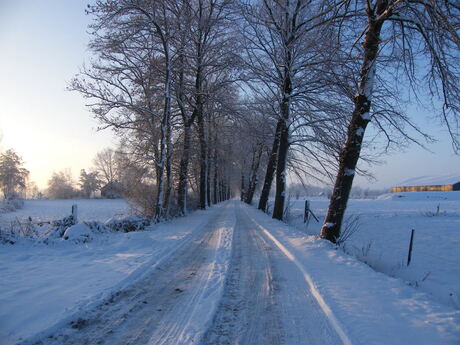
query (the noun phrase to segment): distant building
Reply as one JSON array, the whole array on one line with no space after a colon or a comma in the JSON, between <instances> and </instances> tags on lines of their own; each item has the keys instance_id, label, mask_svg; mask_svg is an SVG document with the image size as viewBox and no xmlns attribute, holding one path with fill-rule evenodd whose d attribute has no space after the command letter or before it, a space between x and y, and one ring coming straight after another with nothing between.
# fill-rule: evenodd
<instances>
[{"instance_id":1,"label":"distant building","mask_svg":"<svg viewBox=\"0 0 460 345\"><path fill-rule=\"evenodd\" d=\"M392 193L405 192L435 191L460 191L460 176L456 175L449 175L447 176L435 177L425 176L412 179L406 181L402 183L398 186L392 187Z\"/></svg>"},{"instance_id":2,"label":"distant building","mask_svg":"<svg viewBox=\"0 0 460 345\"><path fill-rule=\"evenodd\" d=\"M104 198L113 199L122 198L123 193L123 189L122 184L116 181L108 183L100 189L101 197Z\"/></svg>"}]
</instances>

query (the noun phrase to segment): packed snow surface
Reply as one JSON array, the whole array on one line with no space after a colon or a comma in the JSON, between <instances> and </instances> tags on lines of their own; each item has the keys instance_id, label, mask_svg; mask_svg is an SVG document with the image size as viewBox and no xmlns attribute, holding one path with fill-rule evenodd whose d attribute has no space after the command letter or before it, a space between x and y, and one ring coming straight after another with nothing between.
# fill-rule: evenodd
<instances>
[{"instance_id":1,"label":"packed snow surface","mask_svg":"<svg viewBox=\"0 0 460 345\"><path fill-rule=\"evenodd\" d=\"M278 344L458 344L460 340L460 312L401 279L396 279L376 271L354 257L346 254L331 244L269 217L263 213L238 201L230 201L139 232L100 234L87 243L71 241L56 241L48 245L22 241L15 245L1 245L0 250L0 338L4 344L100 344L261 344L265 345ZM362 201L371 217L382 214L374 224L380 226L390 219L388 212L395 212L395 200ZM401 204L404 225L408 216L414 216L413 206ZM315 200L311 204L319 215L327 200ZM458 251L450 255L458 264ZM445 206L447 212L453 211Z\"/></svg>"}]
</instances>

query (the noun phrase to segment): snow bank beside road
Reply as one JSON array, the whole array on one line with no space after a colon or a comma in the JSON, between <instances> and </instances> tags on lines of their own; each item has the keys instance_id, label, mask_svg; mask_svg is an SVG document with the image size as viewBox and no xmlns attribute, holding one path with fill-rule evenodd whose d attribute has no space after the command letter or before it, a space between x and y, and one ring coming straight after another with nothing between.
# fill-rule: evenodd
<instances>
[{"instance_id":1,"label":"snow bank beside road","mask_svg":"<svg viewBox=\"0 0 460 345\"><path fill-rule=\"evenodd\" d=\"M207 212L198 211L189 216L156 226L151 231L103 234L85 244L77 244L68 241L54 242L50 245L36 244L26 241L14 246L4 245L0 247L0 337L2 344L12 344L45 329L109 295L113 291L117 290L139 278L147 269L173 252L220 209L218 205Z\"/></svg>"}]
</instances>

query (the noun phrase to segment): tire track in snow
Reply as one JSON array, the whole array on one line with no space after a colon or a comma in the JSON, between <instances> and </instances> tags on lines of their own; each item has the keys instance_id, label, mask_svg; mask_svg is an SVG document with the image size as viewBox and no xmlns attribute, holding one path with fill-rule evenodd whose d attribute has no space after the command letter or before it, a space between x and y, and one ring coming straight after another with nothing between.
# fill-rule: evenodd
<instances>
[{"instance_id":1,"label":"tire track in snow","mask_svg":"<svg viewBox=\"0 0 460 345\"><path fill-rule=\"evenodd\" d=\"M212 316L221 292L230 254L232 234L234 222L234 207L227 203L197 234L192 241L188 241L164 262L160 263L150 275L114 295L103 304L83 314L55 333L38 341L25 343L49 345L58 344L76 345L93 344L129 344L133 345L158 344L189 344L198 341Z\"/></svg>"},{"instance_id":2,"label":"tire track in snow","mask_svg":"<svg viewBox=\"0 0 460 345\"><path fill-rule=\"evenodd\" d=\"M207 331L202 342L205 345L229 345L237 344L254 345L258 344L271 345L284 344L284 337L281 326L279 307L276 300L277 286L273 266L270 262L270 248L264 240L255 232L250 230L246 220L237 206L237 221L234 231L232 258L224 290L224 294L211 326Z\"/></svg>"},{"instance_id":3,"label":"tire track in snow","mask_svg":"<svg viewBox=\"0 0 460 345\"><path fill-rule=\"evenodd\" d=\"M205 335L203 345L228 345L232 344L257 345L277 345L281 344L296 345L312 344L321 345L352 344L339 335L330 320L331 314L324 314L324 304L318 305L317 296L310 288L304 274L292 259L292 255L288 256L263 230L264 230L238 203L237 210L237 222L234 233L234 243L231 263L222 300L212 325Z\"/></svg>"},{"instance_id":4,"label":"tire track in snow","mask_svg":"<svg viewBox=\"0 0 460 345\"><path fill-rule=\"evenodd\" d=\"M245 210L246 215L251 221L268 239L274 243L276 247L280 250L287 259L293 263L302 274L304 280L307 284L311 295L314 299L329 323L339 338L343 345L354 345L344 330L341 324L332 311L320 293L310 275L300 261L267 229L259 224L259 223L248 215Z\"/></svg>"},{"instance_id":5,"label":"tire track in snow","mask_svg":"<svg viewBox=\"0 0 460 345\"><path fill-rule=\"evenodd\" d=\"M184 307L176 304L177 310L161 320L162 326L158 327L156 331L147 344L166 345L193 344L199 341L205 329L205 325L211 320L220 298L226 275L231 252L233 232L235 223L234 216L234 208L232 207L230 212L231 217L211 225L213 237L208 242L210 247L221 248L225 248L227 253L220 250L215 250L213 255L210 260L198 273L197 278L193 280L197 282L191 290L194 293L187 299L188 304ZM174 326L168 328L168 324Z\"/></svg>"}]
</instances>

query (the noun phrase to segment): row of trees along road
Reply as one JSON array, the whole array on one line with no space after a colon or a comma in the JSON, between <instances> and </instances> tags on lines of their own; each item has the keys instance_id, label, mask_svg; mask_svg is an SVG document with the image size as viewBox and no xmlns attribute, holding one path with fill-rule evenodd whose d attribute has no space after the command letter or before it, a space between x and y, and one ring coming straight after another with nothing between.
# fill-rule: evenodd
<instances>
[{"instance_id":1,"label":"row of trees along road","mask_svg":"<svg viewBox=\"0 0 460 345\"><path fill-rule=\"evenodd\" d=\"M272 185L275 181L274 219L283 219L287 171L303 179L307 178L336 183L321 235L334 243L338 237L355 172L365 172L357 166L358 161L371 163L382 153L409 143L423 145L432 139L405 110L409 101L438 105L437 119L448 128L454 147L458 151L460 7L455 0L165 0L100 0L87 8L92 18L90 48L93 58L68 87L88 98L88 105L103 128L112 128L121 138L120 152L141 172L139 178L143 186L149 186L151 213L156 221L173 214L185 214L190 203L201 209L239 193L245 202L252 203L255 192L262 189L258 208L265 210Z\"/></svg>"},{"instance_id":2,"label":"row of trees along road","mask_svg":"<svg viewBox=\"0 0 460 345\"><path fill-rule=\"evenodd\" d=\"M44 195L38 189L37 185L29 180L29 171L23 167L24 163L23 159L12 149L9 149L4 152L0 153L0 189L3 195L3 199L8 201L25 197L40 198ZM53 173L48 183L47 196L58 199L67 198L72 198L80 195L74 187L70 172L61 171L63 172ZM80 176L80 184L82 195L88 198L91 193L97 190L100 185L97 172L86 173L83 169Z\"/></svg>"}]
</instances>

